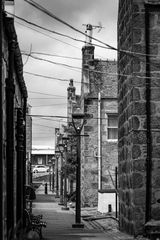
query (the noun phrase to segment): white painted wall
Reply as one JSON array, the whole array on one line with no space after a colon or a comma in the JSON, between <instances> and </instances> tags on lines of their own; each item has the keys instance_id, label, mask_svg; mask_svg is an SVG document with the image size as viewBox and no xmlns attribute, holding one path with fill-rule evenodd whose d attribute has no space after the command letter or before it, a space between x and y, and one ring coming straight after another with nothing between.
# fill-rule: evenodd
<instances>
[{"instance_id":1,"label":"white painted wall","mask_svg":"<svg viewBox=\"0 0 160 240\"><path fill-rule=\"evenodd\" d=\"M115 195L117 194L113 193L100 193L99 191L98 196L98 211L102 213L107 213L108 211L108 206L110 203L112 207L112 211L115 212Z\"/></svg>"}]
</instances>

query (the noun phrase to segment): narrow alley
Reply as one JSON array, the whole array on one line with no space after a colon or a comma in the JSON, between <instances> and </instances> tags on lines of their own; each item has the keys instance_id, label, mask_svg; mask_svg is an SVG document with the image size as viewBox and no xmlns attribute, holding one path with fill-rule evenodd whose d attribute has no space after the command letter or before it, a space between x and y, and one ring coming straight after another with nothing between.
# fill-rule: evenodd
<instances>
[{"instance_id":1,"label":"narrow alley","mask_svg":"<svg viewBox=\"0 0 160 240\"><path fill-rule=\"evenodd\" d=\"M84 224L84 228L80 229L76 228L72 228L72 224L74 224L75 218L74 212L74 208L70 208L68 211L64 210L61 210L62 206L58 205L59 198L55 198L52 192L48 190L48 194L44 194L44 187L42 184L36 191L36 199L33 203L33 214L37 215L38 214L43 214L43 221L47 222L47 227L42 230L43 234L43 238L46 240L56 239L57 240L72 240L76 239L83 240L93 239L104 240L102 239L109 240L131 240L134 238L121 232L119 232L117 228L108 230L104 230L102 226L92 223L92 225L86 221L82 220ZM82 207L82 216L90 214L91 208L89 210L88 208L84 209Z\"/></svg>"},{"instance_id":2,"label":"narrow alley","mask_svg":"<svg viewBox=\"0 0 160 240\"><path fill-rule=\"evenodd\" d=\"M47 0L0 0L0 180L0 240L70 240L74 239L91 240L160 240L160 63L160 0Z\"/></svg>"}]
</instances>

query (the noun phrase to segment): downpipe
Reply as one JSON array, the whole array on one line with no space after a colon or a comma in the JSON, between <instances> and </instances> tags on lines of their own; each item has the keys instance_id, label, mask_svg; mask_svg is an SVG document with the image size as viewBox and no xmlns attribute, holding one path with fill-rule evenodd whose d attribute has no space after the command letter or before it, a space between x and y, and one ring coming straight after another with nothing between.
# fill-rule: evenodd
<instances>
[{"instance_id":1,"label":"downpipe","mask_svg":"<svg viewBox=\"0 0 160 240\"><path fill-rule=\"evenodd\" d=\"M101 161L101 93L99 90L98 97L98 153L97 151L98 157L97 155L98 159L98 190L101 190L102 188L102 184L101 177L102 179L101 174L102 176L101 170L102 172L101 168L102 170Z\"/></svg>"},{"instance_id":2,"label":"downpipe","mask_svg":"<svg viewBox=\"0 0 160 240\"><path fill-rule=\"evenodd\" d=\"M149 32L149 11L147 6L146 5L145 18L145 23L146 29L145 27L146 45L146 109L147 127L147 148L146 167L146 211L145 220L146 224L150 219L151 221L151 182L152 160L152 149L151 130L151 108L150 104L151 96L150 74L150 60L149 53L150 55L149 48L149 42L150 37Z\"/></svg>"}]
</instances>

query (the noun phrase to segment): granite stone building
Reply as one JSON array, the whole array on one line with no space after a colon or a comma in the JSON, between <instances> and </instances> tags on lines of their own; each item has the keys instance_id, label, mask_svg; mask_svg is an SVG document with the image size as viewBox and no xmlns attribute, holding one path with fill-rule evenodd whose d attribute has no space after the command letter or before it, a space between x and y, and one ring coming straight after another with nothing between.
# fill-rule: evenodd
<instances>
[{"instance_id":1,"label":"granite stone building","mask_svg":"<svg viewBox=\"0 0 160 240\"><path fill-rule=\"evenodd\" d=\"M87 41L85 45L82 49L82 73L81 92L81 96L75 95L75 88L72 80L68 89L68 107L68 113L69 119L72 112L76 112L78 108L82 109L80 111L86 114L91 114L94 116L90 119L88 119L82 130L81 137L81 200L82 206L95 206L100 205L97 207L102 208L102 205L107 207L107 200L105 201L104 195L109 194L114 194L111 197L114 203L115 187L115 168L118 164L117 140L118 138L118 118L117 95L117 77L116 73L117 65L117 61L107 61L96 59L94 57L94 47L90 41ZM101 211L106 211L106 209L101 209ZM93 28L92 27L89 23L89 28Z\"/></svg>"},{"instance_id":2,"label":"granite stone building","mask_svg":"<svg viewBox=\"0 0 160 240\"><path fill-rule=\"evenodd\" d=\"M118 27L118 72L119 76L118 83L118 98L119 120L119 142L118 146L119 154L119 186L120 208L120 229L134 235L143 234L147 232L149 235L156 231L160 232L159 226L160 214L160 126L159 122L160 116L160 67L159 63L160 53L160 1L152 0L119 0Z\"/></svg>"},{"instance_id":3,"label":"granite stone building","mask_svg":"<svg viewBox=\"0 0 160 240\"><path fill-rule=\"evenodd\" d=\"M16 32L14 26L14 19L11 17L5 14L4 10L6 10L6 1L0 1L0 57L1 61L0 72L0 160L0 203L0 239L4 240L9 239L13 239L14 231L17 225L21 222L23 227L24 219L23 211L25 206L25 196L24 192L25 178L26 141L26 117L27 95L27 91L23 76L23 66L21 54L18 43ZM13 0L11 4L13 6Z\"/></svg>"}]
</instances>

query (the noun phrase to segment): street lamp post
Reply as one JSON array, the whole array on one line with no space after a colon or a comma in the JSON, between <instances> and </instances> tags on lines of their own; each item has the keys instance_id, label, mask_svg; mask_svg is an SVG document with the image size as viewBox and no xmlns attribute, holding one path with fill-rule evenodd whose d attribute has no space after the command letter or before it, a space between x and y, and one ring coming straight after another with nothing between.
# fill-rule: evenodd
<instances>
[{"instance_id":1,"label":"street lamp post","mask_svg":"<svg viewBox=\"0 0 160 240\"><path fill-rule=\"evenodd\" d=\"M58 198L59 198L59 173L58 175L59 171L59 166L58 161L60 153L61 152L56 150L55 152L56 162L55 179L56 177L56 193L55 197Z\"/></svg>"},{"instance_id":2,"label":"street lamp post","mask_svg":"<svg viewBox=\"0 0 160 240\"><path fill-rule=\"evenodd\" d=\"M51 192L51 172L52 160L50 160L48 161L49 167L49 188Z\"/></svg>"},{"instance_id":3,"label":"street lamp post","mask_svg":"<svg viewBox=\"0 0 160 240\"><path fill-rule=\"evenodd\" d=\"M76 211L75 220L75 224L72 225L73 228L83 228L84 226L85 225L81 223L81 162L80 157L81 139L81 131L84 125L85 121L85 115L82 113L74 113L76 114L72 114L72 120L73 126L75 130L77 138L77 159L76 176ZM80 122L78 121L83 120L83 121L81 124ZM76 126L76 123L78 123L78 126ZM79 122L80 124L80 126L79 127Z\"/></svg>"},{"instance_id":4,"label":"street lamp post","mask_svg":"<svg viewBox=\"0 0 160 240\"><path fill-rule=\"evenodd\" d=\"M55 165L55 160L53 157L52 161L53 159L52 164L52 191L54 194L55 184L55 175L54 171Z\"/></svg>"},{"instance_id":5,"label":"street lamp post","mask_svg":"<svg viewBox=\"0 0 160 240\"><path fill-rule=\"evenodd\" d=\"M54 172L55 158L54 157L48 161L49 167L49 181L50 191L54 191Z\"/></svg>"},{"instance_id":6,"label":"street lamp post","mask_svg":"<svg viewBox=\"0 0 160 240\"><path fill-rule=\"evenodd\" d=\"M66 137L62 137L62 142L64 143L60 144L59 143L59 147L62 147L64 154L65 165L64 166L64 207L62 207L62 210L69 210L69 207L67 207L67 141L70 139Z\"/></svg>"},{"instance_id":7,"label":"street lamp post","mask_svg":"<svg viewBox=\"0 0 160 240\"><path fill-rule=\"evenodd\" d=\"M57 145L57 146L59 150L61 157L61 161L60 166L61 164L60 169L60 203L59 201L58 205L64 205L63 198L63 149L60 149L60 145L59 147L60 144Z\"/></svg>"}]
</instances>

